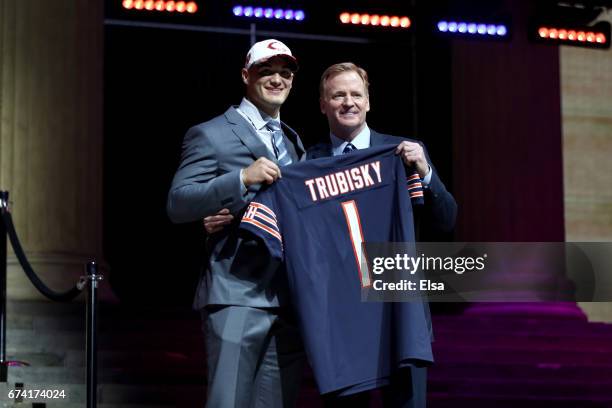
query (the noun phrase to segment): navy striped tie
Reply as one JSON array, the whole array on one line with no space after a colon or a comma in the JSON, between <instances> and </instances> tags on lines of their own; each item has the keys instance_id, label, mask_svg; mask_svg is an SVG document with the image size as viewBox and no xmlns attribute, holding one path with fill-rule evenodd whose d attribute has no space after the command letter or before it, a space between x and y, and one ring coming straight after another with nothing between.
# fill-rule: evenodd
<instances>
[{"instance_id":1,"label":"navy striped tie","mask_svg":"<svg viewBox=\"0 0 612 408\"><path fill-rule=\"evenodd\" d=\"M267 126L271 133L272 140L272 144L274 151L275 155L280 166L284 166L288 165L292 163L292 159L288 153L284 140L283 136L283 132L281 128L280 122L275 120L268 120Z\"/></svg>"},{"instance_id":2,"label":"navy striped tie","mask_svg":"<svg viewBox=\"0 0 612 408\"><path fill-rule=\"evenodd\" d=\"M344 154L352 152L352 151L357 149L353 144L349 142L345 147L342 152L342 154Z\"/></svg>"}]
</instances>

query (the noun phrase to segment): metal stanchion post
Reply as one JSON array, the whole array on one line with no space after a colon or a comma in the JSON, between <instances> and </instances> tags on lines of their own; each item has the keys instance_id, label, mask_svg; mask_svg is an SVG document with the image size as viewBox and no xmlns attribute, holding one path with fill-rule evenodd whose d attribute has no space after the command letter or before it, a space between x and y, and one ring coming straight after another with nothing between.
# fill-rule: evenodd
<instances>
[{"instance_id":1,"label":"metal stanchion post","mask_svg":"<svg viewBox=\"0 0 612 408\"><path fill-rule=\"evenodd\" d=\"M87 263L87 276L84 277L88 282L87 322L86 326L87 334L86 332L87 376L87 408L95 408L97 405L97 292L98 282L102 280L103 276L98 274L96 261Z\"/></svg>"},{"instance_id":2,"label":"metal stanchion post","mask_svg":"<svg viewBox=\"0 0 612 408\"><path fill-rule=\"evenodd\" d=\"M6 357L6 305L7 301L6 296L7 274L7 231L3 218L0 222L0 382L5 383L7 382L8 372L8 363ZM0 191L0 212L3 216L8 210L8 203L9 193L6 191Z\"/></svg>"}]
</instances>

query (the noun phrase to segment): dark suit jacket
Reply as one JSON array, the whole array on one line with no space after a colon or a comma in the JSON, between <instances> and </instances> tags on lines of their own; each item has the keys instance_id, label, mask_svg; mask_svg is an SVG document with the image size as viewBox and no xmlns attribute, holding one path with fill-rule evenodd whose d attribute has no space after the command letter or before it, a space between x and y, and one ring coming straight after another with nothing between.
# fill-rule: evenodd
<instances>
[{"instance_id":1,"label":"dark suit jacket","mask_svg":"<svg viewBox=\"0 0 612 408\"><path fill-rule=\"evenodd\" d=\"M417 211L414 213L418 216L417 225L417 229L425 228L436 231L447 232L453 229L455 224L457 212L457 205L454 198L447 190L437 173L422 142L406 138L383 134L371 130L370 146L377 146L387 144L398 144L405 140L419 143L423 148L428 162L432 169L432 175L430 183L424 193L425 197L425 205L423 211ZM332 155L332 145L329 143L322 143L309 148L307 154L307 159L313 159L321 157L328 157Z\"/></svg>"},{"instance_id":2,"label":"dark suit jacket","mask_svg":"<svg viewBox=\"0 0 612 408\"><path fill-rule=\"evenodd\" d=\"M172 182L168 197L167 212L172 221L176 223L200 221L205 217L214 214L226 207L237 217L232 225L209 237L207 243L208 261L199 283L193 306L198 309L210 304L251 306L256 307L279 307L279 299L286 295L286 288L276 271L278 264L270 261L269 252L256 241L238 234L239 215L260 189L260 185L250 186L244 195L241 188L240 169L247 167L260 157L276 160L259 138L253 127L231 106L224 114L190 128L184 138L181 162ZM296 132L283 123L286 147L294 162L305 160L305 150Z\"/></svg>"}]
</instances>

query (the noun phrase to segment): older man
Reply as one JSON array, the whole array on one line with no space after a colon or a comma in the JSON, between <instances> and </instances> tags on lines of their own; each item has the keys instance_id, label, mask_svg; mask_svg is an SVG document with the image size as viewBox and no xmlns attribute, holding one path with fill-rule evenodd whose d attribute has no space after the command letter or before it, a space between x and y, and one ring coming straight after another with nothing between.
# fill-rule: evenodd
<instances>
[{"instance_id":1,"label":"older man","mask_svg":"<svg viewBox=\"0 0 612 408\"><path fill-rule=\"evenodd\" d=\"M419 141L379 133L369 128L366 122L367 113L370 109L369 94L369 84L367 72L353 63L347 62L332 65L323 72L320 82L320 110L327 118L330 131L330 141L312 147L307 154L308 159L333 156L349 153L354 150L387 144L397 144L396 154L400 155L409 172L417 172L421 179L424 187L424 209L421 213L421 227L443 231L451 230L454 226L457 210L456 202L447 190L434 169L423 145ZM413 366L399 370L393 375L389 386L385 387L383 395L387 407L424 407L426 403L426 368L417 362ZM331 395L326 398L326 407L367 407L369 403L369 396L366 392L345 397Z\"/></svg>"},{"instance_id":2,"label":"older man","mask_svg":"<svg viewBox=\"0 0 612 408\"><path fill-rule=\"evenodd\" d=\"M209 235L207 243L208 260L197 290L194 307L202 311L207 350L208 376L207 407L293 407L298 388L303 358L303 348L290 312L283 308L286 287L282 274L276 273L279 266L256 241L243 237L238 233L237 223ZM290 93L298 63L288 47L280 41L270 39L254 44L249 51L241 75L247 91L239 106L231 107L223 114L189 129L184 139L181 162L173 180L168 198L167 211L173 222L191 222L220 213L229 216L240 214L263 185L274 183L281 175L282 166L305 159L305 151L297 134L280 120L280 109Z\"/></svg>"}]
</instances>

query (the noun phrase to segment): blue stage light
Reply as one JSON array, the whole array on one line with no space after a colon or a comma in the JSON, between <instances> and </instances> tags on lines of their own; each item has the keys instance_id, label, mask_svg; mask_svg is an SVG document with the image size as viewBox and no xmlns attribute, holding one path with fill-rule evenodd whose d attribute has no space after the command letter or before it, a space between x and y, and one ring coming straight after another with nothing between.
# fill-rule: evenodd
<instances>
[{"instance_id":1,"label":"blue stage light","mask_svg":"<svg viewBox=\"0 0 612 408\"><path fill-rule=\"evenodd\" d=\"M439 20L436 25L437 30L442 33L452 33L460 35L487 35L495 37L506 37L508 34L508 27L504 24L489 24L473 22Z\"/></svg>"},{"instance_id":2,"label":"blue stage light","mask_svg":"<svg viewBox=\"0 0 612 408\"><path fill-rule=\"evenodd\" d=\"M300 10L264 7L258 6L249 6L237 5L232 8L232 13L237 17L245 17L261 19L271 19L293 21L303 21L306 16L304 11Z\"/></svg>"}]
</instances>

